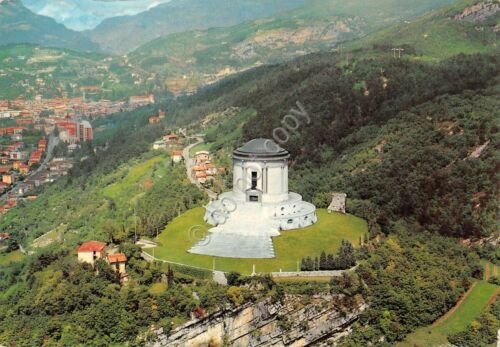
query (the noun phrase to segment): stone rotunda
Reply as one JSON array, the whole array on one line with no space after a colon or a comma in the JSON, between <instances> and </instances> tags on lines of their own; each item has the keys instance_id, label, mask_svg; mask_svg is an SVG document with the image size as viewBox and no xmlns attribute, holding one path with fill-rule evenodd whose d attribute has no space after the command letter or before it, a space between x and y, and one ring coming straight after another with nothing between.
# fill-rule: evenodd
<instances>
[{"instance_id":1,"label":"stone rotunda","mask_svg":"<svg viewBox=\"0 0 500 347\"><path fill-rule=\"evenodd\" d=\"M275 256L272 237L280 235L280 231L301 228L314 224L317 220L315 206L310 203L303 201L301 195L288 191L288 165L289 153L272 140L259 138L250 141L233 152L233 190L220 195L218 199L206 205L205 221L214 226L206 237L189 250L190 253L224 257L245 258L271 258Z\"/></svg>"}]
</instances>

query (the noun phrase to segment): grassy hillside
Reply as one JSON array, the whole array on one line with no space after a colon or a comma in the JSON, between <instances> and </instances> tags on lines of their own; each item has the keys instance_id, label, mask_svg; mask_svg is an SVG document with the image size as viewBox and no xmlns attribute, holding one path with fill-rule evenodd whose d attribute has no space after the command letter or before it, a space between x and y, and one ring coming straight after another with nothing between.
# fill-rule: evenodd
<instances>
[{"instance_id":1,"label":"grassy hillside","mask_svg":"<svg viewBox=\"0 0 500 347\"><path fill-rule=\"evenodd\" d=\"M350 43L347 47L352 49L373 47L373 51L366 56L387 55L392 54L391 48L405 48L403 55L430 61L438 61L460 53L470 54L475 53L485 53L498 51L497 27L500 22L500 14L496 10L494 1L459 0L450 7L435 10L418 19L406 21L396 26L376 33L356 42ZM483 5L482 9L478 11L477 6Z\"/></svg>"},{"instance_id":2,"label":"grassy hillside","mask_svg":"<svg viewBox=\"0 0 500 347\"><path fill-rule=\"evenodd\" d=\"M206 235L210 226L203 222L204 208L200 207L189 211L172 221L160 235L158 239L160 246L153 250L148 248L147 252L162 260L203 268L208 270L212 269L214 262L216 270L229 272L233 271L248 275L252 273L254 264L256 272L260 273L286 271L296 271L298 263L301 259L313 255L319 255L323 250L327 253L336 253L343 239L346 240L358 246L360 238L367 232L366 223L361 219L351 215L335 214L330 214L324 209L318 211L319 222L312 226L298 230L283 231L280 236L273 238L273 242L276 252L276 259L251 259L221 258L187 253L187 251ZM198 234L194 235L189 234L193 227L198 227Z\"/></svg>"}]
</instances>

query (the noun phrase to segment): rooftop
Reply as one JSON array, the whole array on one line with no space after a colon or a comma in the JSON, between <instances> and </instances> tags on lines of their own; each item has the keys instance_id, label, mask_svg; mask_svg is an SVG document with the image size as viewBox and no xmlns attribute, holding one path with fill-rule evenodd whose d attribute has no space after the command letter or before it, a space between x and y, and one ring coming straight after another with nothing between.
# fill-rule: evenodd
<instances>
[{"instance_id":1,"label":"rooftop","mask_svg":"<svg viewBox=\"0 0 500 347\"><path fill-rule=\"evenodd\" d=\"M250 141L245 144L237 149L233 153L233 157L237 159L285 159L289 157L289 153L275 142L272 139L258 138Z\"/></svg>"},{"instance_id":2,"label":"rooftop","mask_svg":"<svg viewBox=\"0 0 500 347\"><path fill-rule=\"evenodd\" d=\"M111 263L126 262L127 260L127 258L125 254L121 253L116 253L118 254L110 254L107 256L108 258L109 263Z\"/></svg>"},{"instance_id":3,"label":"rooftop","mask_svg":"<svg viewBox=\"0 0 500 347\"><path fill-rule=\"evenodd\" d=\"M82 243L78 249L78 252L101 252L106 247L106 243L95 241L90 241Z\"/></svg>"}]
</instances>

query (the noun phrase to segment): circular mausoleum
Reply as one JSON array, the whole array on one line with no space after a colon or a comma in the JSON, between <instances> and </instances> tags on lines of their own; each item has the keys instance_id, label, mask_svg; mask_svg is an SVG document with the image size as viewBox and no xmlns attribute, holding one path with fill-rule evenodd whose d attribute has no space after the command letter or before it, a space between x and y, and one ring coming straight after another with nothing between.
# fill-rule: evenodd
<instances>
[{"instance_id":1,"label":"circular mausoleum","mask_svg":"<svg viewBox=\"0 0 500 347\"><path fill-rule=\"evenodd\" d=\"M233 152L233 187L232 191L221 194L217 200L210 203L206 206L205 221L213 226L207 238L201 241L189 251L193 253L220 256L246 258L273 258L274 254L271 237L279 235L281 230L299 229L313 224L317 221L315 205L304 201L299 194L288 191L288 160L290 156L288 152L273 141L268 139L259 138L250 141Z\"/></svg>"}]
</instances>

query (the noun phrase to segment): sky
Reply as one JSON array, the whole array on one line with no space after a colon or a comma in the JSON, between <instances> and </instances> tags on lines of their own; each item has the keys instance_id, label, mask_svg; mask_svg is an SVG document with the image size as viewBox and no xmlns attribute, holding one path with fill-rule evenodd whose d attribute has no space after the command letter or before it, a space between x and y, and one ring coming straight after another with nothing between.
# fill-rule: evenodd
<instances>
[{"instance_id":1,"label":"sky","mask_svg":"<svg viewBox=\"0 0 500 347\"><path fill-rule=\"evenodd\" d=\"M23 4L32 11L38 14L54 18L58 22L73 30L81 31L94 28L104 19L117 16L132 15L145 11L162 3L168 2L172 0L22 0Z\"/></svg>"}]
</instances>

